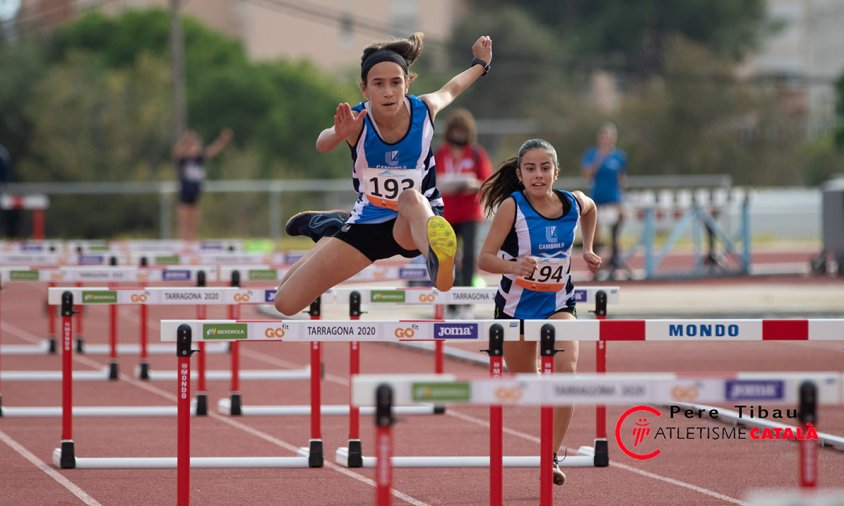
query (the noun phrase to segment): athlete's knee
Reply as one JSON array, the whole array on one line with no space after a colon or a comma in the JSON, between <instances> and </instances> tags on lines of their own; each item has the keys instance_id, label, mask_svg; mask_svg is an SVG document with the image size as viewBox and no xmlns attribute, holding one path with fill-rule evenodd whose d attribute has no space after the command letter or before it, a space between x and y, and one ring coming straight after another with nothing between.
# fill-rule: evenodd
<instances>
[{"instance_id":1,"label":"athlete's knee","mask_svg":"<svg viewBox=\"0 0 844 506\"><path fill-rule=\"evenodd\" d=\"M423 205L427 202L423 195L418 191L414 189L404 190L399 196L398 199L399 213L404 209L414 208Z\"/></svg>"},{"instance_id":2,"label":"athlete's knee","mask_svg":"<svg viewBox=\"0 0 844 506\"><path fill-rule=\"evenodd\" d=\"M577 358L567 358L569 357L556 361L555 366L555 372L560 373L575 373L577 368Z\"/></svg>"},{"instance_id":3,"label":"athlete's knee","mask_svg":"<svg viewBox=\"0 0 844 506\"><path fill-rule=\"evenodd\" d=\"M295 300L291 297L286 297L279 291L277 293L274 301L274 305L277 311L286 316L292 316L298 313L304 309L304 306L300 302Z\"/></svg>"}]
</instances>

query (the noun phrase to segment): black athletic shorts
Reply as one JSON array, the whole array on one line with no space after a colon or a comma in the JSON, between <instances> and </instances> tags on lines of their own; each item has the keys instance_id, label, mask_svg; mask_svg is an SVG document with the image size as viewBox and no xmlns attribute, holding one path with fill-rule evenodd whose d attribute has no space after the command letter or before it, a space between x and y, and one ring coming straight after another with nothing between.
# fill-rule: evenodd
<instances>
[{"instance_id":1,"label":"black athletic shorts","mask_svg":"<svg viewBox=\"0 0 844 506\"><path fill-rule=\"evenodd\" d=\"M419 250L407 250L398 245L393 236L393 227L396 220L392 219L386 222L375 224L368 224L346 223L333 237L342 240L362 253L371 261L388 258L398 255L408 258L413 258L421 254Z\"/></svg>"},{"instance_id":2,"label":"black athletic shorts","mask_svg":"<svg viewBox=\"0 0 844 506\"><path fill-rule=\"evenodd\" d=\"M572 300L571 305L558 309L549 315L549 317L554 314L564 312L568 313L577 318L577 313L575 304ZM496 305L494 311L494 319L512 320L516 318L503 312L503 309ZM524 335L524 320L520 320L520 334Z\"/></svg>"}]
</instances>

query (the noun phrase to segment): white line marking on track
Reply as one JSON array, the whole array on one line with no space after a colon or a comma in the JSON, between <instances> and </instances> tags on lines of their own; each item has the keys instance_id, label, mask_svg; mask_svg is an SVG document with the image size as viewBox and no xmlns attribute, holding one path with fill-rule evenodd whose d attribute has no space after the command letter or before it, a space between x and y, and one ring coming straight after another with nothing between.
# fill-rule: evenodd
<instances>
[{"instance_id":1,"label":"white line marking on track","mask_svg":"<svg viewBox=\"0 0 844 506\"><path fill-rule=\"evenodd\" d=\"M0 440L10 447L17 453L34 465L38 469L46 474L77 497L87 506L102 506L99 502L89 495L82 489L64 476L52 468L0 429Z\"/></svg>"}]
</instances>

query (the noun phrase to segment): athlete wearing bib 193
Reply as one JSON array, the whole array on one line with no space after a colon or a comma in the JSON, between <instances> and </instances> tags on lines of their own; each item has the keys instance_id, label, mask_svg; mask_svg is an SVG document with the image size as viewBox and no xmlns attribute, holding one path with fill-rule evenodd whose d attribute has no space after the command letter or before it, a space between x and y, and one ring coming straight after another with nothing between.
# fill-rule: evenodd
<instances>
[{"instance_id":1,"label":"athlete wearing bib 193","mask_svg":"<svg viewBox=\"0 0 844 506\"><path fill-rule=\"evenodd\" d=\"M559 218L549 218L537 213L520 190L511 195L517 205L514 223L499 252L499 256L505 260L514 260L518 257L532 256L538 259L537 269L529 276L503 275L495 300L495 318L513 319L545 319L555 313L563 311L575 314L574 287L570 277L572 247L580 215L580 204L572 194L565 191L553 190L562 203L563 213Z\"/></svg>"},{"instance_id":2,"label":"athlete wearing bib 193","mask_svg":"<svg viewBox=\"0 0 844 506\"><path fill-rule=\"evenodd\" d=\"M334 237L353 246L373 261L398 254L409 258L420 255L419 250L407 250L400 247L392 238L392 225L398 215L396 203L400 192L414 187L428 200L435 215L442 215L443 209L442 197L436 187L436 175L433 152L431 145L434 127L426 104L416 96L409 95L404 100L410 114L410 125L406 135L396 143L388 143L382 139L371 114L366 116L356 144L350 147L353 163L353 184L358 196L350 218ZM351 109L358 113L368 107L368 102L362 102Z\"/></svg>"}]
</instances>

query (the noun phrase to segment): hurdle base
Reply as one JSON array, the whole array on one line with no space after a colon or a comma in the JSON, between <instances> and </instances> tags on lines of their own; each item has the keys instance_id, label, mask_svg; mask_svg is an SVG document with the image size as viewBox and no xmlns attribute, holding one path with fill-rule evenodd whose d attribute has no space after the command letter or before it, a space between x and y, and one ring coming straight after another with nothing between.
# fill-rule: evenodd
<instances>
[{"instance_id":1,"label":"hurdle base","mask_svg":"<svg viewBox=\"0 0 844 506\"><path fill-rule=\"evenodd\" d=\"M118 364L116 361L112 361L109 365L109 372L108 379L111 380L117 380L119 377Z\"/></svg>"},{"instance_id":2,"label":"hurdle base","mask_svg":"<svg viewBox=\"0 0 844 506\"><path fill-rule=\"evenodd\" d=\"M177 416L177 406L167 406L73 406L72 411L73 417L129 417L162 416ZM64 414L61 406L32 406L28 407L6 407L5 416L10 418L14 417L21 418L37 418L60 417ZM195 406L191 405L191 412L195 415Z\"/></svg>"},{"instance_id":3,"label":"hurdle base","mask_svg":"<svg viewBox=\"0 0 844 506\"><path fill-rule=\"evenodd\" d=\"M76 341L76 345L75 349L76 353L83 354L85 353L84 340L84 339L81 335L77 337Z\"/></svg>"},{"instance_id":4,"label":"hurdle base","mask_svg":"<svg viewBox=\"0 0 844 506\"><path fill-rule=\"evenodd\" d=\"M393 468L488 468L490 464L490 456L392 456L392 464ZM540 468L540 456L503 456L503 467L518 468ZM560 467L594 467L594 456L590 454L582 454L580 452L576 455L571 455L560 461ZM349 459L349 449L345 447L339 447L335 455L335 462L340 465L347 466ZM374 468L376 460L374 456L362 456L362 468Z\"/></svg>"},{"instance_id":5,"label":"hurdle base","mask_svg":"<svg viewBox=\"0 0 844 506\"><path fill-rule=\"evenodd\" d=\"M14 371L0 371L0 381L62 381L63 374L61 370L37 371L39 370L18 370ZM95 370L73 371L73 381L91 381L104 380L108 379L109 372L107 366L99 370Z\"/></svg>"},{"instance_id":6,"label":"hurdle base","mask_svg":"<svg viewBox=\"0 0 844 506\"><path fill-rule=\"evenodd\" d=\"M318 439L313 439L309 441L308 458L308 467L315 468L319 468L323 467L324 463L323 448L322 441Z\"/></svg>"},{"instance_id":7,"label":"hurdle base","mask_svg":"<svg viewBox=\"0 0 844 506\"><path fill-rule=\"evenodd\" d=\"M148 381L150 380L150 376L149 363L147 362L139 362L138 378L141 380Z\"/></svg>"},{"instance_id":8,"label":"hurdle base","mask_svg":"<svg viewBox=\"0 0 844 506\"><path fill-rule=\"evenodd\" d=\"M240 393L232 393L229 400L229 414L232 416L239 416L243 414L242 410L241 397Z\"/></svg>"},{"instance_id":9,"label":"hurdle base","mask_svg":"<svg viewBox=\"0 0 844 506\"><path fill-rule=\"evenodd\" d=\"M297 456L293 457L190 457L190 468L221 469L244 468L308 468L307 448L300 448ZM76 458L74 468L79 469L177 469L177 457L112 457L92 458L86 457L84 458ZM53 449L53 461L56 466L60 465L61 449Z\"/></svg>"},{"instance_id":10,"label":"hurdle base","mask_svg":"<svg viewBox=\"0 0 844 506\"><path fill-rule=\"evenodd\" d=\"M55 449L53 455L54 464L63 469L72 469L76 467L75 449L73 440L62 440L60 449Z\"/></svg>"},{"instance_id":11,"label":"hurdle base","mask_svg":"<svg viewBox=\"0 0 844 506\"><path fill-rule=\"evenodd\" d=\"M363 458L361 441L359 440L349 440L347 450L347 459L346 466L350 468L358 468L363 467Z\"/></svg>"},{"instance_id":12,"label":"hurdle base","mask_svg":"<svg viewBox=\"0 0 844 506\"><path fill-rule=\"evenodd\" d=\"M310 416L310 405L240 405L241 416ZM396 406L393 410L393 414L406 415L429 415L435 413L435 406L424 404L405 406ZM320 409L320 416L347 416L349 412L349 405L323 405ZM223 414L231 414L231 399L223 398L218 401L218 413ZM360 415L372 415L376 412L374 406L360 406L359 411Z\"/></svg>"},{"instance_id":13,"label":"hurdle base","mask_svg":"<svg viewBox=\"0 0 844 506\"><path fill-rule=\"evenodd\" d=\"M48 339L48 353L51 354L56 354L57 352L57 344L55 336L49 336Z\"/></svg>"},{"instance_id":14,"label":"hurdle base","mask_svg":"<svg viewBox=\"0 0 844 506\"><path fill-rule=\"evenodd\" d=\"M0 417L4 416L3 415L2 397L2 395L0 395Z\"/></svg>"},{"instance_id":15,"label":"hurdle base","mask_svg":"<svg viewBox=\"0 0 844 506\"><path fill-rule=\"evenodd\" d=\"M446 408L443 404L442 406L434 406L433 413L434 414L445 414L446 410Z\"/></svg>"},{"instance_id":16,"label":"hurdle base","mask_svg":"<svg viewBox=\"0 0 844 506\"><path fill-rule=\"evenodd\" d=\"M595 439L594 444L594 467L609 467L608 441L604 438L600 439Z\"/></svg>"},{"instance_id":17,"label":"hurdle base","mask_svg":"<svg viewBox=\"0 0 844 506\"><path fill-rule=\"evenodd\" d=\"M246 370L240 371L239 376L241 380L308 380L310 377L310 369L306 367L302 369L292 370ZM153 370L149 372L151 381L175 381L177 378L177 371L173 370L158 371ZM219 369L221 370L205 370L205 379L209 381L229 381L231 378L231 371ZM191 371L191 376L192 380L196 380L199 376L197 371Z\"/></svg>"},{"instance_id":18,"label":"hurdle base","mask_svg":"<svg viewBox=\"0 0 844 506\"><path fill-rule=\"evenodd\" d=\"M207 401L207 394L203 392L196 395L196 416L205 416L208 414Z\"/></svg>"}]
</instances>

